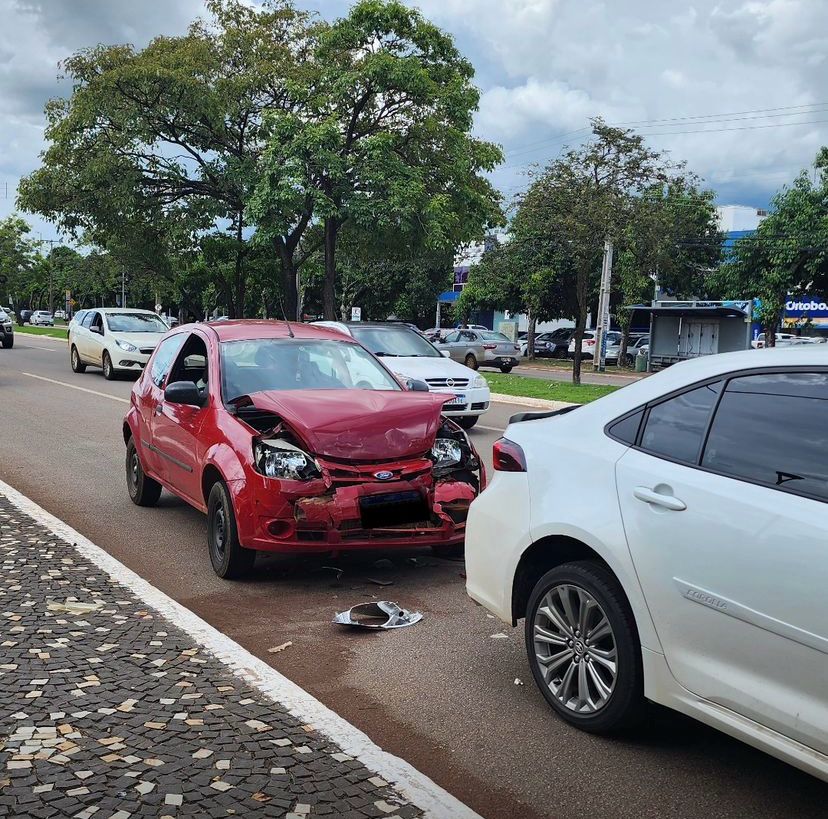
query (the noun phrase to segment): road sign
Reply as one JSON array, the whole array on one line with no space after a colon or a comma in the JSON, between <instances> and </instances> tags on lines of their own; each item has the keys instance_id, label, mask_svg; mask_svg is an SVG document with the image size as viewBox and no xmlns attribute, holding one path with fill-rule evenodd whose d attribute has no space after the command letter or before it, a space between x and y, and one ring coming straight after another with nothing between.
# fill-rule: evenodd
<instances>
[{"instance_id":1,"label":"road sign","mask_svg":"<svg viewBox=\"0 0 828 819\"><path fill-rule=\"evenodd\" d=\"M162 309L162 305L157 303L155 305L155 311L156 313L160 313Z\"/></svg>"},{"instance_id":2,"label":"road sign","mask_svg":"<svg viewBox=\"0 0 828 819\"><path fill-rule=\"evenodd\" d=\"M351 312L351 321L357 322L361 321L361 307L352 307Z\"/></svg>"}]
</instances>

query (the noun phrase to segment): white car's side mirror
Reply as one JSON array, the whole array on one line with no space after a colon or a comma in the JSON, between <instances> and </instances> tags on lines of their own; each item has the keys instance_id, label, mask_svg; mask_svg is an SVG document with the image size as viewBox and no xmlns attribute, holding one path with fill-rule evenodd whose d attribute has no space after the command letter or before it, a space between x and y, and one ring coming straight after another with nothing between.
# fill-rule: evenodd
<instances>
[{"instance_id":1,"label":"white car's side mirror","mask_svg":"<svg viewBox=\"0 0 828 819\"><path fill-rule=\"evenodd\" d=\"M449 358L451 354L449 350L441 350L441 353L443 357L445 357Z\"/></svg>"}]
</instances>

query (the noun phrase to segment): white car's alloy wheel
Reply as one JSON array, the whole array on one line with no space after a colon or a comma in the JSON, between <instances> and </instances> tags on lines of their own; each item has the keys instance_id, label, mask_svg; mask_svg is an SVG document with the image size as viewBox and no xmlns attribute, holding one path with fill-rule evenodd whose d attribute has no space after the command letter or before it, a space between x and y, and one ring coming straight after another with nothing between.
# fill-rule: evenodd
<instances>
[{"instance_id":1,"label":"white car's alloy wheel","mask_svg":"<svg viewBox=\"0 0 828 819\"><path fill-rule=\"evenodd\" d=\"M535 655L550 691L562 706L571 711L584 714L595 713L606 705L613 691L617 675L617 654L615 636L605 612L593 597L584 588L568 583L562 583L552 587L544 597L536 612L533 626Z\"/></svg>"}]
</instances>

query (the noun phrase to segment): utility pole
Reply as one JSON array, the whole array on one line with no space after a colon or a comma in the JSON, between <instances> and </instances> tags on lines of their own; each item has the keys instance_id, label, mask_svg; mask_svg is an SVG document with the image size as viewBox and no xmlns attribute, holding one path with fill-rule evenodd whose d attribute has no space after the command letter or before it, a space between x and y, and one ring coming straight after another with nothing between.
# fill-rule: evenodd
<instances>
[{"instance_id":1,"label":"utility pole","mask_svg":"<svg viewBox=\"0 0 828 819\"><path fill-rule=\"evenodd\" d=\"M53 314L53 279L51 262L49 265L49 312ZM55 245L62 245L62 241L57 239L53 240L46 240L42 239L42 234L40 234L40 244L48 244L50 247L50 255Z\"/></svg>"},{"instance_id":2,"label":"utility pole","mask_svg":"<svg viewBox=\"0 0 828 819\"><path fill-rule=\"evenodd\" d=\"M613 255L613 244L611 238L605 237L597 321L596 322L596 340L594 358L594 369L600 372L605 372L606 360L607 334L609 330L610 318L610 297Z\"/></svg>"},{"instance_id":3,"label":"utility pole","mask_svg":"<svg viewBox=\"0 0 828 819\"><path fill-rule=\"evenodd\" d=\"M126 307L125 302L125 269L126 268L122 267L122 277L121 300L121 307L124 308Z\"/></svg>"}]
</instances>

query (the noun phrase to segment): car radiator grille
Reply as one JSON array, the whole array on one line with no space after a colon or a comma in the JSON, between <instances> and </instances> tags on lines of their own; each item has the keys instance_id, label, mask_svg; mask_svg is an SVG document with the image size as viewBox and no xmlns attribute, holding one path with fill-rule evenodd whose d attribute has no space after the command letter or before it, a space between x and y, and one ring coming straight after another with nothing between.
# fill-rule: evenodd
<instances>
[{"instance_id":1,"label":"car radiator grille","mask_svg":"<svg viewBox=\"0 0 828 819\"><path fill-rule=\"evenodd\" d=\"M327 469L333 486L346 486L380 482L374 473L389 471L393 476L381 482L391 484L402 480L409 481L430 475L433 465L431 461L424 458L409 461L401 465L397 463L391 468L385 469L382 463L362 464L349 464L335 463L318 458L320 465Z\"/></svg>"},{"instance_id":2,"label":"car radiator grille","mask_svg":"<svg viewBox=\"0 0 828 819\"><path fill-rule=\"evenodd\" d=\"M154 351L155 347L148 347L146 348L140 348L140 353L143 355L151 355Z\"/></svg>"},{"instance_id":3,"label":"car radiator grille","mask_svg":"<svg viewBox=\"0 0 828 819\"><path fill-rule=\"evenodd\" d=\"M449 378L431 378L425 379L429 386L440 388L467 388L469 383L469 378L463 378L451 379ZM453 382L451 384L447 383L449 381Z\"/></svg>"}]
</instances>

